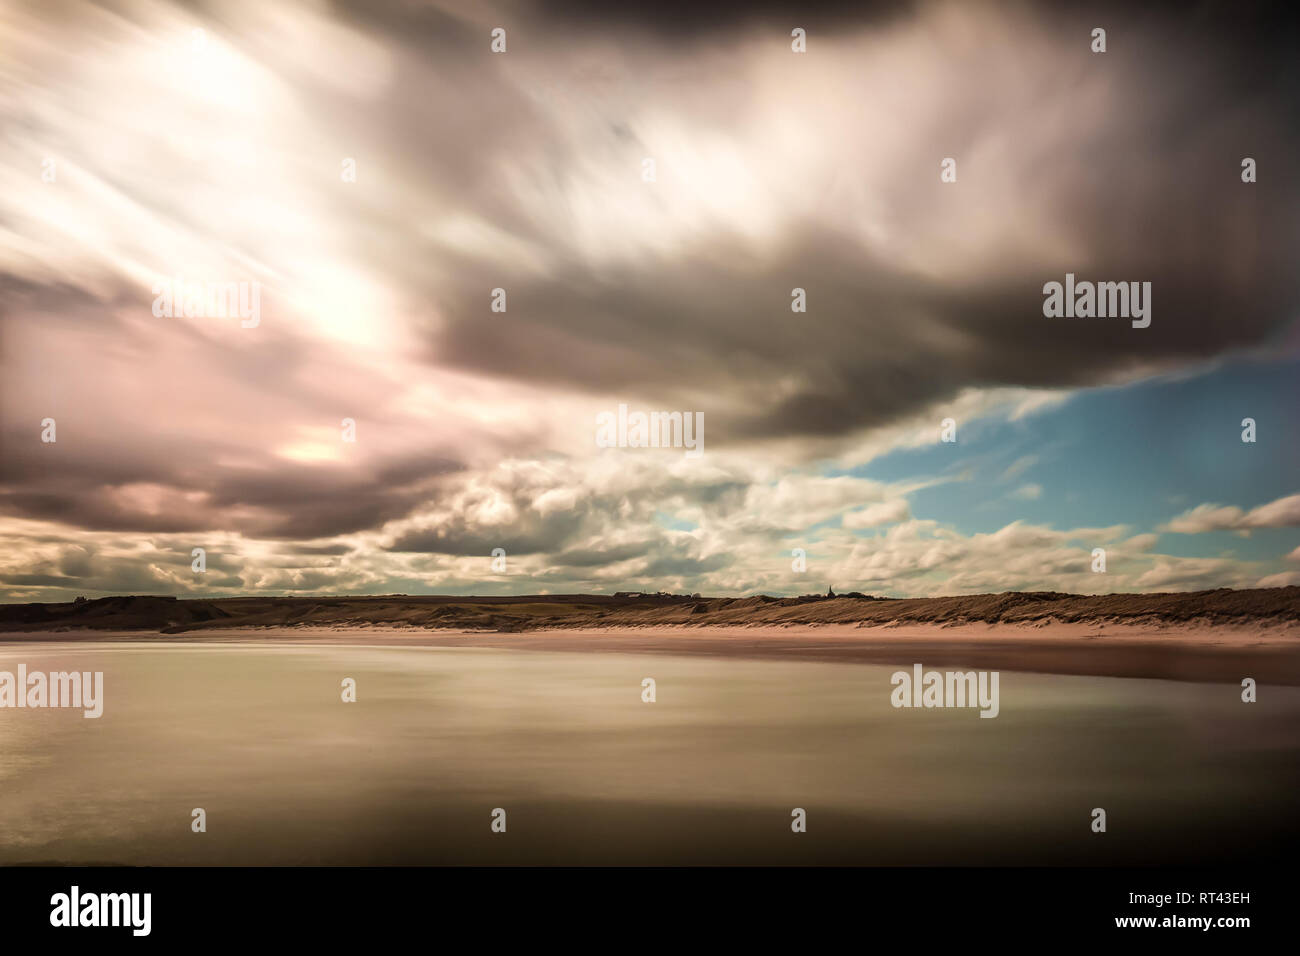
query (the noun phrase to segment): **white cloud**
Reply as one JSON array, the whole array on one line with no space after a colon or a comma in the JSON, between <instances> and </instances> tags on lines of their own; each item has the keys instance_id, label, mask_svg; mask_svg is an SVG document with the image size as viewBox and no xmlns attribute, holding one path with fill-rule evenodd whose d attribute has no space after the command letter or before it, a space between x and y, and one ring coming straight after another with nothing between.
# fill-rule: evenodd
<instances>
[{"instance_id":1,"label":"white cloud","mask_svg":"<svg viewBox=\"0 0 1300 956\"><path fill-rule=\"evenodd\" d=\"M1027 455L1019 458L1005 469L999 480L1004 482L1013 480L1038 462L1038 456L1034 455Z\"/></svg>"},{"instance_id":2,"label":"white cloud","mask_svg":"<svg viewBox=\"0 0 1300 956\"><path fill-rule=\"evenodd\" d=\"M1235 506L1221 506L1210 504L1202 504L1176 517L1163 526L1160 530L1182 534L1193 534L1211 531L1228 530L1247 532L1253 529L1291 527L1300 526L1300 494L1284 497L1247 511Z\"/></svg>"},{"instance_id":3,"label":"white cloud","mask_svg":"<svg viewBox=\"0 0 1300 956\"><path fill-rule=\"evenodd\" d=\"M912 516L906 499L898 498L877 504L846 514L843 519L842 526L847 529L864 529L907 520Z\"/></svg>"},{"instance_id":4,"label":"white cloud","mask_svg":"<svg viewBox=\"0 0 1300 956\"><path fill-rule=\"evenodd\" d=\"M1300 586L1300 571L1291 571L1268 575L1260 579L1254 586L1261 588L1296 586Z\"/></svg>"}]
</instances>

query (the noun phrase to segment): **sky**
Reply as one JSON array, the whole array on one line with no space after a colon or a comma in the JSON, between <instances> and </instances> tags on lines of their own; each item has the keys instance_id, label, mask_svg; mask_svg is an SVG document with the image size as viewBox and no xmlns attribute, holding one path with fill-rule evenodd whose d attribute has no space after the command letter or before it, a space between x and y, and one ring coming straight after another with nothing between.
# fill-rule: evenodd
<instances>
[{"instance_id":1,"label":"sky","mask_svg":"<svg viewBox=\"0 0 1300 956\"><path fill-rule=\"evenodd\" d=\"M0 602L58 601L127 593L187 596L664 591L729 595L859 591L895 597L1037 589L1093 593L1300 585L1300 269L1300 181L1295 170L1300 88L1294 12L1266 4L827 3L215 2L17 0L0 7ZM1046 314L1045 284L1082 281L1150 283L1148 320ZM622 407L703 421L696 449L604 441L597 425ZM244 295L245 312L221 309L183 293L231 287Z\"/></svg>"}]
</instances>

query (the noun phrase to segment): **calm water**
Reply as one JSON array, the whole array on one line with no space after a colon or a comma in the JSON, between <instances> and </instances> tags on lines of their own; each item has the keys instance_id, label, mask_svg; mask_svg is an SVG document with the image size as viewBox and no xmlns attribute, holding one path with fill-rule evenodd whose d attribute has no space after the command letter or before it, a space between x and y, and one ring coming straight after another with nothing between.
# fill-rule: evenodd
<instances>
[{"instance_id":1,"label":"calm water","mask_svg":"<svg viewBox=\"0 0 1300 956\"><path fill-rule=\"evenodd\" d=\"M103 670L106 684L104 717L84 720L79 710L0 710L0 863L250 864L597 863L1155 863L1284 857L1300 846L1293 812L1300 779L1300 689L1263 687L1257 705L1241 704L1237 686L1001 673L1001 716L979 720L976 710L893 710L888 701L893 667L443 648L46 644L0 646L0 670ZM1108 833L1094 835L1088 826L1092 807L1107 808ZM340 702L340 680L356 678L359 702ZM793 807L808 811L808 833L790 833ZM191 833L191 809L207 810L208 833ZM658 702L641 703L643 677L657 679ZM507 833L490 832L491 810L507 811Z\"/></svg>"}]
</instances>

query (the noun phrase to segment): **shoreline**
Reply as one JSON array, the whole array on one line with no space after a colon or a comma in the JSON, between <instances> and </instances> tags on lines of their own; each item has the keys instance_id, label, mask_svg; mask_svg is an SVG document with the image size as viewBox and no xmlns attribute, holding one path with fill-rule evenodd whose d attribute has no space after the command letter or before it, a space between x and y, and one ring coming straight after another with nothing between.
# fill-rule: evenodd
<instances>
[{"instance_id":1,"label":"shoreline","mask_svg":"<svg viewBox=\"0 0 1300 956\"><path fill-rule=\"evenodd\" d=\"M270 641L308 646L475 647L514 650L677 655L764 660L791 660L905 666L957 667L1084 676L1238 683L1247 676L1262 684L1300 685L1300 626L1287 622L1241 626L1093 624L1058 623L1030 625L986 624L939 625L910 623L893 625L622 626L611 628L557 628L515 632L364 625L243 627L167 633L156 630L110 631L79 629L0 633L0 644L80 643L253 644Z\"/></svg>"}]
</instances>

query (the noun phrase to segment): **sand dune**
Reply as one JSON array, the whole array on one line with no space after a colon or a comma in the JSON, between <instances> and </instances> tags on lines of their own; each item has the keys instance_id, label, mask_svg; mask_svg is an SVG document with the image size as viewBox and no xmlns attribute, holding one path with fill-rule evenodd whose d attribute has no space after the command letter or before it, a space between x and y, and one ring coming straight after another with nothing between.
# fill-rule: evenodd
<instances>
[{"instance_id":1,"label":"sand dune","mask_svg":"<svg viewBox=\"0 0 1300 956\"><path fill-rule=\"evenodd\" d=\"M807 599L610 596L249 598L213 600L125 597L69 604L0 606L0 641L298 642L308 644L479 647L517 650L607 652L830 661L901 665L955 666L1049 673L1238 683L1245 676L1266 683L1300 686L1300 587L1238 591L1223 590L1178 594L1084 596L1046 593L1012 593L931 599L894 600L846 597Z\"/></svg>"},{"instance_id":2,"label":"sand dune","mask_svg":"<svg viewBox=\"0 0 1300 956\"><path fill-rule=\"evenodd\" d=\"M41 631L57 629L140 630L170 634L241 627L346 626L391 626L466 630L517 631L566 628L598 629L655 626L730 627L834 624L868 626L994 624L1044 627L1055 624L1117 624L1169 627L1220 625L1285 625L1300 622L1300 587L1087 596L1048 592L1013 592L936 598L888 599L859 596L780 598L764 596L725 598L672 595L546 595L503 597L445 596L258 597L213 599L125 596L70 603L0 605L0 631Z\"/></svg>"}]
</instances>

